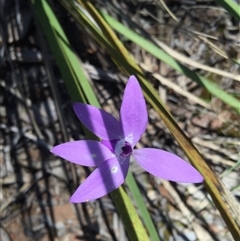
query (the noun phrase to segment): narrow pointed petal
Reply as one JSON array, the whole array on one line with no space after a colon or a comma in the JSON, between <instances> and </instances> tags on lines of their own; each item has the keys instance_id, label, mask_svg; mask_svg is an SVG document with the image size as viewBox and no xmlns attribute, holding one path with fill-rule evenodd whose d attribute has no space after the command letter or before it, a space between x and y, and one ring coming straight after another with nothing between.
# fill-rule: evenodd
<instances>
[{"instance_id":1,"label":"narrow pointed petal","mask_svg":"<svg viewBox=\"0 0 240 241\"><path fill-rule=\"evenodd\" d=\"M113 153L105 146L100 142L98 141L93 141L89 140L87 141L76 141L64 143L56 146L51 150L52 153L61 157L71 162L79 165L88 166L97 166L104 161L108 159L113 157Z\"/></svg>"},{"instance_id":2,"label":"narrow pointed petal","mask_svg":"<svg viewBox=\"0 0 240 241\"><path fill-rule=\"evenodd\" d=\"M136 160L139 164L143 168L147 171L155 176L168 180L176 182L191 183L199 183L203 182L203 178L201 174L193 167L185 161L179 157L171 153L161 150L149 148L143 148L145 149L134 150L133 155Z\"/></svg>"},{"instance_id":3,"label":"narrow pointed petal","mask_svg":"<svg viewBox=\"0 0 240 241\"><path fill-rule=\"evenodd\" d=\"M71 197L70 202L79 203L94 200L99 198L118 188L124 181L126 177L128 171L129 163L129 158L125 158L125 160L121 165L116 158L112 158L105 161L87 177L87 179L82 183Z\"/></svg>"},{"instance_id":4,"label":"narrow pointed petal","mask_svg":"<svg viewBox=\"0 0 240 241\"><path fill-rule=\"evenodd\" d=\"M121 109L120 112L120 123L124 136L130 144L134 147L136 143L140 140L141 136L144 132L145 131L147 126L148 118L145 100L144 99L141 88L135 76L131 76L129 79L124 92Z\"/></svg>"},{"instance_id":5,"label":"narrow pointed petal","mask_svg":"<svg viewBox=\"0 0 240 241\"><path fill-rule=\"evenodd\" d=\"M80 120L89 130L102 139L109 140L115 139L119 139L122 135L122 133L118 120L116 119L110 114L96 107L90 105L79 103L74 103L73 106L74 110L76 114Z\"/></svg>"}]
</instances>

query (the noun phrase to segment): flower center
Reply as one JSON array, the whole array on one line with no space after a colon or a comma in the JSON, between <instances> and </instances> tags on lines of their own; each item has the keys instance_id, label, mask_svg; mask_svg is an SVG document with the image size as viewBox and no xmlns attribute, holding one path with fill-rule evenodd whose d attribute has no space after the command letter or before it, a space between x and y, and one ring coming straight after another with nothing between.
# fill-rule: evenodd
<instances>
[{"instance_id":1,"label":"flower center","mask_svg":"<svg viewBox=\"0 0 240 241\"><path fill-rule=\"evenodd\" d=\"M120 149L122 149L122 153L120 155L124 156L128 156L132 154L132 150L133 151L131 146L128 142L124 142L124 146Z\"/></svg>"},{"instance_id":2,"label":"flower center","mask_svg":"<svg viewBox=\"0 0 240 241\"><path fill-rule=\"evenodd\" d=\"M130 143L122 139L116 139L114 140L102 140L101 143L107 147L114 153L118 156L123 156L123 157L131 155L133 151L132 147Z\"/></svg>"}]
</instances>

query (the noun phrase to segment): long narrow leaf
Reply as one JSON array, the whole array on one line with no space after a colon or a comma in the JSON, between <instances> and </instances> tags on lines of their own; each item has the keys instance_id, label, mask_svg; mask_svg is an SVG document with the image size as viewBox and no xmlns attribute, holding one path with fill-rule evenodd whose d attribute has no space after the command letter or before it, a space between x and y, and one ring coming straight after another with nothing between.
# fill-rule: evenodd
<instances>
[{"instance_id":1,"label":"long narrow leaf","mask_svg":"<svg viewBox=\"0 0 240 241\"><path fill-rule=\"evenodd\" d=\"M115 19L105 13L102 13L104 17L110 26L117 31L122 34L127 38L135 43L150 53L154 56L167 64L179 72L185 75L205 88L212 94L220 99L227 104L232 107L240 114L240 101L235 98L226 92L221 89L212 82L190 70L190 69L180 63L176 61L170 56L150 41L147 40L135 32L123 25Z\"/></svg>"},{"instance_id":2,"label":"long narrow leaf","mask_svg":"<svg viewBox=\"0 0 240 241\"><path fill-rule=\"evenodd\" d=\"M85 76L81 65L79 60L73 50L66 36L52 11L50 7L46 1L39 1L31 0L34 7L39 20L44 30L45 30L45 34L49 42L50 47L55 57L58 66L63 78L69 81L65 81L67 87L73 101L91 101L92 104L97 106L98 102L95 95L91 88L88 81Z\"/></svg>"},{"instance_id":3,"label":"long narrow leaf","mask_svg":"<svg viewBox=\"0 0 240 241\"><path fill-rule=\"evenodd\" d=\"M233 0L213 0L227 10L228 12L238 20L240 20L240 6Z\"/></svg>"},{"instance_id":4,"label":"long narrow leaf","mask_svg":"<svg viewBox=\"0 0 240 241\"><path fill-rule=\"evenodd\" d=\"M67 87L72 100L77 101L82 100L80 101L86 102L99 107L99 104L81 68L80 63L76 55L72 49L71 50L70 44L54 13L46 0L31 0L33 7L45 33L54 56L64 79L64 81ZM121 187L110 194L124 222L126 229L128 232L129 236L132 241L145 241L149 240L146 232L130 199L122 187Z\"/></svg>"}]
</instances>

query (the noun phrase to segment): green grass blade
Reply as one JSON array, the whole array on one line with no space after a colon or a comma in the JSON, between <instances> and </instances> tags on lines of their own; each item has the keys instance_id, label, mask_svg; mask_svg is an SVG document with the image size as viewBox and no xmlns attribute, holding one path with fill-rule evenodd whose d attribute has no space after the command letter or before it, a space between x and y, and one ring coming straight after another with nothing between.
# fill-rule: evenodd
<instances>
[{"instance_id":1,"label":"green grass blade","mask_svg":"<svg viewBox=\"0 0 240 241\"><path fill-rule=\"evenodd\" d=\"M240 6L233 0L213 0L225 9L233 16L238 20L240 20Z\"/></svg>"},{"instance_id":2,"label":"green grass blade","mask_svg":"<svg viewBox=\"0 0 240 241\"><path fill-rule=\"evenodd\" d=\"M235 109L240 114L240 103L237 99L221 89L213 83L207 79L199 75L192 71L188 68L180 63L176 61L153 43L150 41L145 39L141 36L127 27L123 25L115 19L107 14L106 13L102 13L104 17L110 26L118 32L120 33L128 39L132 41L150 53L154 56L167 64L179 72L185 75L193 80L208 90L212 94L220 99L227 104Z\"/></svg>"},{"instance_id":3,"label":"green grass blade","mask_svg":"<svg viewBox=\"0 0 240 241\"><path fill-rule=\"evenodd\" d=\"M125 191L122 186L121 188L117 189L112 192L111 191L111 196L115 205L117 208L118 212L123 220L124 226L128 234L130 240L133 241L150 241L149 237L148 237L144 227L143 227L141 222L132 203L133 202L128 203L129 197L126 191Z\"/></svg>"},{"instance_id":4,"label":"green grass blade","mask_svg":"<svg viewBox=\"0 0 240 241\"><path fill-rule=\"evenodd\" d=\"M71 47L69 42L58 21L46 1L37 1L31 0L33 5L36 13L41 24L49 43L49 45L55 57L58 66L73 101L79 101L90 102L94 105L98 105L98 102L84 73L81 65L79 60Z\"/></svg>"},{"instance_id":5,"label":"green grass blade","mask_svg":"<svg viewBox=\"0 0 240 241\"><path fill-rule=\"evenodd\" d=\"M130 172L129 172L126 179L126 182L137 205L138 209L139 208L142 218L143 216L144 222L152 240L155 241L159 241L161 240L157 232L154 224L145 204L143 200L142 195L138 187L134 177L132 173Z\"/></svg>"},{"instance_id":6,"label":"green grass blade","mask_svg":"<svg viewBox=\"0 0 240 241\"><path fill-rule=\"evenodd\" d=\"M50 6L46 0L31 0L31 2L39 21L46 36L49 44L65 82L72 100L77 101L87 102L95 106L99 106L97 99L88 82L81 68L80 63L77 57L72 49L71 50L70 44L63 30ZM132 241L145 241L149 240L148 236L129 197L122 187L121 187L110 194L113 200L124 223L129 236Z\"/></svg>"}]
</instances>

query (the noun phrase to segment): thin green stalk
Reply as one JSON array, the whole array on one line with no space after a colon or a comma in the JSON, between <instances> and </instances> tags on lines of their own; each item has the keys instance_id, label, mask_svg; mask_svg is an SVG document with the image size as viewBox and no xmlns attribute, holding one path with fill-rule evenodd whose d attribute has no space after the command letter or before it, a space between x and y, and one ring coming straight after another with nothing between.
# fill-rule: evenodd
<instances>
[{"instance_id":1,"label":"thin green stalk","mask_svg":"<svg viewBox=\"0 0 240 241\"><path fill-rule=\"evenodd\" d=\"M86 102L99 107L99 103L88 81L85 76L77 56L72 49L68 40L52 9L46 0L30 0L33 7L42 27L61 73L72 100ZM121 187L110 194L122 219L130 239L133 241L148 241L149 239L144 227L129 197L123 188Z\"/></svg>"},{"instance_id":2,"label":"thin green stalk","mask_svg":"<svg viewBox=\"0 0 240 241\"><path fill-rule=\"evenodd\" d=\"M130 172L129 172L126 179L127 186L128 186L133 197L141 213L142 218L150 235L151 239L154 241L161 241L161 239L159 236L159 235L156 230L155 226L147 208L146 205L143 200L142 195L138 187L135 179L132 173Z\"/></svg>"}]
</instances>

